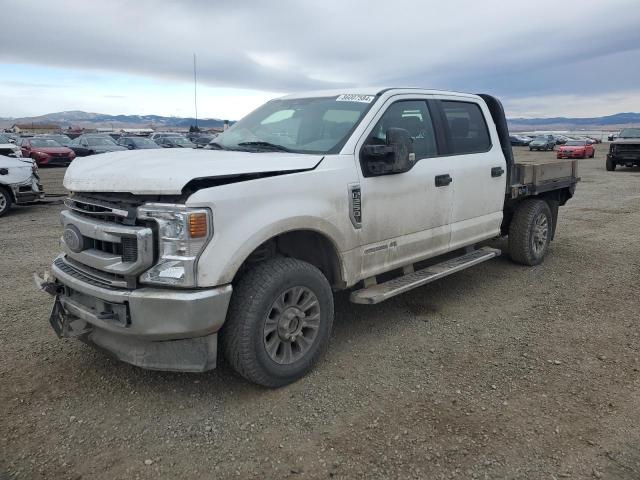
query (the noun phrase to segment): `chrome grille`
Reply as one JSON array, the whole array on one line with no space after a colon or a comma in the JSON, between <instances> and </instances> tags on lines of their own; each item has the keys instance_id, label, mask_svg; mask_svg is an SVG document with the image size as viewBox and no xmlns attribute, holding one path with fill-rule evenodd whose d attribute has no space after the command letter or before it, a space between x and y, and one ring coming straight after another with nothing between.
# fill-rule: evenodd
<instances>
[{"instance_id":1,"label":"chrome grille","mask_svg":"<svg viewBox=\"0 0 640 480\"><path fill-rule=\"evenodd\" d=\"M89 217L111 222L122 224L126 223L131 224L135 224L135 210L120 207L120 206L99 200L91 199L86 199L82 197L73 196L66 199L64 202L67 207L75 212Z\"/></svg>"},{"instance_id":2,"label":"chrome grille","mask_svg":"<svg viewBox=\"0 0 640 480\"><path fill-rule=\"evenodd\" d=\"M133 284L138 275L153 265L154 261L154 251L153 232L151 228L110 222L103 218L93 218L78 212L74 209L61 211L61 222L65 230L61 241L61 245L68 259L74 260L80 265L92 268L99 272L125 276ZM97 212L103 212L98 206Z\"/></svg>"}]
</instances>

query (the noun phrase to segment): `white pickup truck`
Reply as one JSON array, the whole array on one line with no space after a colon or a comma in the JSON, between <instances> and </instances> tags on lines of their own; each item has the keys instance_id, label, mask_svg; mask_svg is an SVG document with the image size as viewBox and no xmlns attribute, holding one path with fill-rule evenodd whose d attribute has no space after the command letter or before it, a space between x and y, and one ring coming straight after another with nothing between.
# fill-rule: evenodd
<instances>
[{"instance_id":1,"label":"white pickup truck","mask_svg":"<svg viewBox=\"0 0 640 480\"><path fill-rule=\"evenodd\" d=\"M352 91L326 91L282 97L266 103L216 138L207 150L149 150L107 153L99 159L77 158L66 172L64 184L71 193L61 214L63 252L53 263L51 275L39 280L41 288L56 296L50 322L59 336L74 336L110 352L121 360L144 368L183 371L203 371L215 368L218 345L233 368L249 380L272 388L297 380L312 368L328 345L334 314L333 291L351 289L351 301L370 305L500 255L500 250L477 244L507 234L511 259L530 266L541 262L555 233L558 208L571 198L578 180L575 160L515 163L501 102L490 96L428 90L391 88Z\"/></svg>"}]
</instances>

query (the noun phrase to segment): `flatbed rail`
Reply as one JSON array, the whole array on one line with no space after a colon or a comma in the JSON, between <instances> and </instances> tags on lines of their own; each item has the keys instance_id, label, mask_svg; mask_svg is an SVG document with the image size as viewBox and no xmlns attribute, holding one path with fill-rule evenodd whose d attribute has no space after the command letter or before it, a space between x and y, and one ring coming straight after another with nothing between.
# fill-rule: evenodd
<instances>
[{"instance_id":1,"label":"flatbed rail","mask_svg":"<svg viewBox=\"0 0 640 480\"><path fill-rule=\"evenodd\" d=\"M578 160L574 159L569 159L525 160L519 159L514 162L510 190L510 194L511 198L534 195L563 188L571 187L581 180L578 175Z\"/></svg>"}]
</instances>

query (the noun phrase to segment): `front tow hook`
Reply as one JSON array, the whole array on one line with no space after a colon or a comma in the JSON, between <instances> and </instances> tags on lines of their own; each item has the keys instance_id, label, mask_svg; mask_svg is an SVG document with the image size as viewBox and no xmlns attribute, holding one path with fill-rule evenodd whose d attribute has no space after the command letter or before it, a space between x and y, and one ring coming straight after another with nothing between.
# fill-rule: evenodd
<instances>
[{"instance_id":1,"label":"front tow hook","mask_svg":"<svg viewBox=\"0 0 640 480\"><path fill-rule=\"evenodd\" d=\"M62 285L58 284L54 280L53 282L49 272L46 270L41 278L37 273L32 274L34 281L37 288L55 297L63 291Z\"/></svg>"}]
</instances>

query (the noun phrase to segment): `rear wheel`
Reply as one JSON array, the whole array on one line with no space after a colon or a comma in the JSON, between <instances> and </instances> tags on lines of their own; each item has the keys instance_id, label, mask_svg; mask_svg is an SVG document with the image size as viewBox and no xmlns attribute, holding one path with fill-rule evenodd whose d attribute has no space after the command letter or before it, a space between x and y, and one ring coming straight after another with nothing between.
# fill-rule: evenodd
<instances>
[{"instance_id":1,"label":"rear wheel","mask_svg":"<svg viewBox=\"0 0 640 480\"><path fill-rule=\"evenodd\" d=\"M612 159L608 158L606 160L606 170L609 171L614 171L616 168L616 164Z\"/></svg>"},{"instance_id":2,"label":"rear wheel","mask_svg":"<svg viewBox=\"0 0 640 480\"><path fill-rule=\"evenodd\" d=\"M12 202L12 198L10 193L4 188L0 186L0 217L7 213L11 206Z\"/></svg>"},{"instance_id":3,"label":"rear wheel","mask_svg":"<svg viewBox=\"0 0 640 480\"><path fill-rule=\"evenodd\" d=\"M529 199L522 202L516 210L510 225L508 238L510 255L513 261L530 266L537 265L542 262L547 251L552 236L553 220L552 214L548 204L544 200L536 199Z\"/></svg>"},{"instance_id":4,"label":"rear wheel","mask_svg":"<svg viewBox=\"0 0 640 480\"><path fill-rule=\"evenodd\" d=\"M225 325L222 332L222 347L227 360L237 372L250 381L268 387L279 387L296 381L312 369L327 348L334 316L334 310L332 290L325 276L313 265L291 258L276 258L259 264L244 274L235 287Z\"/></svg>"}]
</instances>

